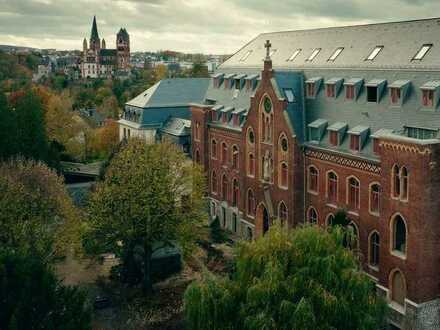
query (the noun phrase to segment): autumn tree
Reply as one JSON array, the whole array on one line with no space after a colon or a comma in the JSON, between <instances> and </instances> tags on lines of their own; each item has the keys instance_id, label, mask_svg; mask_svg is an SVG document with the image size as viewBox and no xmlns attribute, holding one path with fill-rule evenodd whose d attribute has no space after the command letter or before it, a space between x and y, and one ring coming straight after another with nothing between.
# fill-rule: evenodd
<instances>
[{"instance_id":1,"label":"autumn tree","mask_svg":"<svg viewBox=\"0 0 440 330\"><path fill-rule=\"evenodd\" d=\"M57 279L51 267L45 263L39 258L29 254L2 246L0 250L0 329L13 330L51 329L70 330L76 329L81 330L91 329L91 309L85 292L75 287L63 286Z\"/></svg>"},{"instance_id":2,"label":"autumn tree","mask_svg":"<svg viewBox=\"0 0 440 330\"><path fill-rule=\"evenodd\" d=\"M89 133L88 154L91 158L104 159L108 157L117 149L119 142L119 126L116 121L112 120L107 120L104 125L104 126L96 129L92 132Z\"/></svg>"},{"instance_id":3,"label":"autumn tree","mask_svg":"<svg viewBox=\"0 0 440 330\"><path fill-rule=\"evenodd\" d=\"M199 226L206 217L203 197L204 179L199 168L193 166L176 146L168 144L160 144L148 145L137 139L131 139L126 146L114 157L109 166L103 182L97 185L96 192L91 196L89 230L84 240L86 247L97 252L114 252L121 256L124 266L128 266L130 258L136 250L142 249L143 260L142 265L144 293L149 294L152 290L152 256L157 246L178 241L184 253L189 252L199 231Z\"/></svg>"},{"instance_id":4,"label":"autumn tree","mask_svg":"<svg viewBox=\"0 0 440 330\"><path fill-rule=\"evenodd\" d=\"M31 160L18 159L0 163L0 246L7 247L40 257L48 261L76 242L79 235L79 215L74 207L63 183L63 179L45 165Z\"/></svg>"},{"instance_id":5,"label":"autumn tree","mask_svg":"<svg viewBox=\"0 0 440 330\"><path fill-rule=\"evenodd\" d=\"M236 270L229 279L207 274L204 280L192 284L186 291L184 300L187 324L189 329L267 329L288 330L293 329L304 330L345 329L379 329L383 324L386 305L382 298L376 295L373 282L361 271L359 263L351 251L343 246L344 234L340 227L329 232L317 226L304 227L288 232L277 225L272 227L266 235L253 242L240 244L236 259Z\"/></svg>"}]
</instances>

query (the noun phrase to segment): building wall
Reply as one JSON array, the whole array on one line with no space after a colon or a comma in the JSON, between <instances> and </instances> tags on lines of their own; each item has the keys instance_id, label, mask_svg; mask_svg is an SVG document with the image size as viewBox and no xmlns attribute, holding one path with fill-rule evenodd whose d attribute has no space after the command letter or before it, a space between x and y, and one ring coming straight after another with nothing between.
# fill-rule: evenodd
<instances>
[{"instance_id":1,"label":"building wall","mask_svg":"<svg viewBox=\"0 0 440 330\"><path fill-rule=\"evenodd\" d=\"M146 143L151 144L155 143L156 141L156 136L157 130L155 129L137 129L120 123L119 126L119 138L121 142L124 138L135 137L140 138L146 141ZM124 134L125 131L125 136Z\"/></svg>"}]
</instances>

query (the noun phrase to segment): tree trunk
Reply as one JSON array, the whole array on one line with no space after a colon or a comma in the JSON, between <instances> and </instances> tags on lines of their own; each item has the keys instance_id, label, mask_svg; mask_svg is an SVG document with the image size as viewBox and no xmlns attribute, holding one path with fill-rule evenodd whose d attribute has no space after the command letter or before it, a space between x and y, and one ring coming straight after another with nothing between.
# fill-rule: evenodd
<instances>
[{"instance_id":1,"label":"tree trunk","mask_svg":"<svg viewBox=\"0 0 440 330\"><path fill-rule=\"evenodd\" d=\"M143 287L144 293L145 295L149 295L153 292L152 273L152 247L148 244L144 244L144 276Z\"/></svg>"}]
</instances>

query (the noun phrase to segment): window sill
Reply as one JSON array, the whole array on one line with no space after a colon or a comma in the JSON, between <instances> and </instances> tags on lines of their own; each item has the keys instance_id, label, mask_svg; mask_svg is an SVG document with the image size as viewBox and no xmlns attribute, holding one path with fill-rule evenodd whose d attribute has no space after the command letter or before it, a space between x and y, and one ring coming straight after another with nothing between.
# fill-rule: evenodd
<instances>
[{"instance_id":1,"label":"window sill","mask_svg":"<svg viewBox=\"0 0 440 330\"><path fill-rule=\"evenodd\" d=\"M370 265L369 263L368 267L369 269L375 272L379 272L379 268L378 266Z\"/></svg>"},{"instance_id":2,"label":"window sill","mask_svg":"<svg viewBox=\"0 0 440 330\"><path fill-rule=\"evenodd\" d=\"M332 203L326 203L326 206L336 209L337 209L337 205Z\"/></svg>"},{"instance_id":3,"label":"window sill","mask_svg":"<svg viewBox=\"0 0 440 330\"><path fill-rule=\"evenodd\" d=\"M251 219L255 219L255 216L248 214L247 213L247 217Z\"/></svg>"},{"instance_id":4,"label":"window sill","mask_svg":"<svg viewBox=\"0 0 440 330\"><path fill-rule=\"evenodd\" d=\"M406 313L405 306L403 306L393 301L390 301L388 304L389 307L395 311L403 315L407 314Z\"/></svg>"},{"instance_id":5,"label":"window sill","mask_svg":"<svg viewBox=\"0 0 440 330\"><path fill-rule=\"evenodd\" d=\"M392 255L399 258L403 260L404 260L408 259L406 258L406 254L396 250L392 250L390 251L391 255Z\"/></svg>"},{"instance_id":6,"label":"window sill","mask_svg":"<svg viewBox=\"0 0 440 330\"><path fill-rule=\"evenodd\" d=\"M308 193L316 196L318 195L318 191L308 190Z\"/></svg>"},{"instance_id":7,"label":"window sill","mask_svg":"<svg viewBox=\"0 0 440 330\"><path fill-rule=\"evenodd\" d=\"M287 191L289 188L288 187L279 185L279 187L278 185L279 189Z\"/></svg>"},{"instance_id":8,"label":"window sill","mask_svg":"<svg viewBox=\"0 0 440 330\"><path fill-rule=\"evenodd\" d=\"M347 212L350 216L351 215L359 217L359 213L356 211L349 211Z\"/></svg>"},{"instance_id":9,"label":"window sill","mask_svg":"<svg viewBox=\"0 0 440 330\"><path fill-rule=\"evenodd\" d=\"M369 214L376 217L380 217L380 213L378 212L373 212L369 210Z\"/></svg>"}]
</instances>

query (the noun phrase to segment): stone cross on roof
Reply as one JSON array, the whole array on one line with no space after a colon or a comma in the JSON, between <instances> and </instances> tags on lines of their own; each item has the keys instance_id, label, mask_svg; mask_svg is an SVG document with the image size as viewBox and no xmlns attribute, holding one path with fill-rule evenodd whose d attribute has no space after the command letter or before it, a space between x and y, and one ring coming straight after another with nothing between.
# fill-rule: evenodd
<instances>
[{"instance_id":1,"label":"stone cross on roof","mask_svg":"<svg viewBox=\"0 0 440 330\"><path fill-rule=\"evenodd\" d=\"M266 49L266 60L269 60L270 58L270 48L272 47L272 43L271 45L270 40L266 40L266 42L264 46Z\"/></svg>"}]
</instances>

